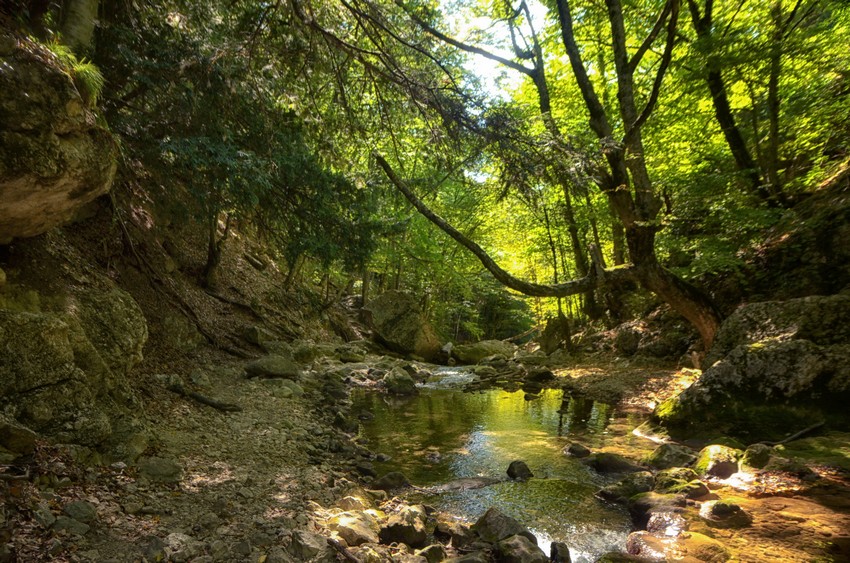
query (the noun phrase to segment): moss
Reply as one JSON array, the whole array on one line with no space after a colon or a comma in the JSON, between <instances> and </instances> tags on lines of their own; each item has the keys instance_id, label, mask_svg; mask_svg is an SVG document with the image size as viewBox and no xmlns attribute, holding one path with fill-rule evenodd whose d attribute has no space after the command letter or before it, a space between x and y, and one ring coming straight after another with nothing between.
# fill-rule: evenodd
<instances>
[{"instance_id":1,"label":"moss","mask_svg":"<svg viewBox=\"0 0 850 563\"><path fill-rule=\"evenodd\" d=\"M850 433L832 431L822 436L812 437L794 441L782 446L777 446L776 450L787 456L803 460L818 465L826 465L850 470Z\"/></svg>"},{"instance_id":2,"label":"moss","mask_svg":"<svg viewBox=\"0 0 850 563\"><path fill-rule=\"evenodd\" d=\"M653 413L653 418L658 421L664 423L668 423L682 419L684 414L685 409L677 397L672 397L659 404L655 409Z\"/></svg>"}]
</instances>

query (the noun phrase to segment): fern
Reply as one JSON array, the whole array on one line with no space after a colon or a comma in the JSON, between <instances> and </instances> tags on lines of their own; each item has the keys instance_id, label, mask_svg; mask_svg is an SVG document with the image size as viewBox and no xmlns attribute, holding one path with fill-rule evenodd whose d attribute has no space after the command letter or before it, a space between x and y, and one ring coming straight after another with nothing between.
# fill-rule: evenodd
<instances>
[{"instance_id":1,"label":"fern","mask_svg":"<svg viewBox=\"0 0 850 563\"><path fill-rule=\"evenodd\" d=\"M71 77L84 103L91 109L95 106L105 84L105 80L102 74L95 64L86 59L80 60L67 45L62 44L55 38L42 45L53 53L59 63Z\"/></svg>"},{"instance_id":2,"label":"fern","mask_svg":"<svg viewBox=\"0 0 850 563\"><path fill-rule=\"evenodd\" d=\"M105 80L102 74L96 65L84 59L82 61L78 61L73 64L71 71L71 75L78 90L83 100L90 108L95 106L105 84Z\"/></svg>"}]
</instances>

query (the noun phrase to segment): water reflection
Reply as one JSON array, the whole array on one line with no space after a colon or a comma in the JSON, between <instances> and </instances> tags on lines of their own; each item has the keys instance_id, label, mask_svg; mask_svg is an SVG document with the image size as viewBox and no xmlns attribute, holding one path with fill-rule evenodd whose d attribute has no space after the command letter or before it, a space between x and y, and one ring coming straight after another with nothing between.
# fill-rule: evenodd
<instances>
[{"instance_id":1,"label":"water reflection","mask_svg":"<svg viewBox=\"0 0 850 563\"><path fill-rule=\"evenodd\" d=\"M536 476L527 483L505 482L479 489L456 491L422 499L441 510L473 520L491 506L497 506L537 532L541 538L563 541L572 548L574 561L589 560L609 550L622 548L631 525L626 511L599 503L592 494L608 481L577 461L560 453L567 439L577 439L596 448L606 439L610 421L624 417L606 404L565 396L561 390L542 390L535 400L527 400L523 391L510 392L496 389L473 393L465 393L436 386L422 389L419 396L401 401L388 399L385 395L362 392L355 394L354 412L370 412L374 416L363 423L361 433L371 449L390 455L391 461L377 465L378 472L403 471L417 486L424 487L445 483L458 478L479 476L504 478L507 465L515 459L524 459Z\"/></svg>"}]
</instances>

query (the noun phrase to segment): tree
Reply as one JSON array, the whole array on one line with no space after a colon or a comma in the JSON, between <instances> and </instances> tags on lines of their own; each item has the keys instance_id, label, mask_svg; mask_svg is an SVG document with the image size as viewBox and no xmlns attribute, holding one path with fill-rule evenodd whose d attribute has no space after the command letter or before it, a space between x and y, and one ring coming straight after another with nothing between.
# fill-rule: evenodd
<instances>
[{"instance_id":1,"label":"tree","mask_svg":"<svg viewBox=\"0 0 850 563\"><path fill-rule=\"evenodd\" d=\"M601 177L600 184L624 228L632 267L609 270L598 269L599 273L556 285L531 284L515 278L498 266L481 248L428 209L405 184L382 155L376 155L377 161L393 184L430 220L474 253L500 282L529 295L564 296L593 289L601 284L619 281L626 277L636 279L663 299L693 324L699 332L706 347L710 347L719 326L720 317L708 298L660 264L655 253L655 240L660 224L661 196L649 177L641 130L655 109L666 72L670 64L678 30L679 0L667 0L660 8L654 23L633 52L628 50L623 6L619 0L605 0L617 86L618 114L611 114L601 103L584 62L582 52L576 40L570 1L557 0L556 5L560 35L589 118L589 126L599 140L604 163L594 171ZM512 42L516 59L531 61L531 67L455 39L440 31L416 14L410 15L423 29L450 45L469 53L486 57L527 76L535 85L542 120L553 139L558 143L558 152L551 156L562 162L574 154L552 116L550 89L545 73L545 61L541 43L532 25L527 5L521 1L518 6L509 10ZM648 74L647 55L660 36L664 38L663 49L649 80L636 81L637 71L642 77ZM522 49L515 40L519 14L525 13L529 49ZM637 88L642 87L642 104Z\"/></svg>"}]
</instances>

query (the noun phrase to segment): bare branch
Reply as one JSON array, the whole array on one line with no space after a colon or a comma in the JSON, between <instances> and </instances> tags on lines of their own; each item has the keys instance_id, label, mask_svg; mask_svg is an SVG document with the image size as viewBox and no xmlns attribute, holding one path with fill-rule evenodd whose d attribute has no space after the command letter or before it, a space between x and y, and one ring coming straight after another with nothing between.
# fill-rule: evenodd
<instances>
[{"instance_id":1,"label":"bare branch","mask_svg":"<svg viewBox=\"0 0 850 563\"><path fill-rule=\"evenodd\" d=\"M601 284L600 276L589 275L579 279L552 285L530 283L515 277L504 270L476 243L468 238L424 204L397 175L389 164L380 154L374 153L376 160L390 181L420 213L460 244L474 254L484 266L500 283L525 295L543 297L563 297L586 292L594 289ZM605 270L604 281L623 281L636 279L632 266Z\"/></svg>"}]
</instances>

